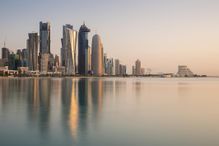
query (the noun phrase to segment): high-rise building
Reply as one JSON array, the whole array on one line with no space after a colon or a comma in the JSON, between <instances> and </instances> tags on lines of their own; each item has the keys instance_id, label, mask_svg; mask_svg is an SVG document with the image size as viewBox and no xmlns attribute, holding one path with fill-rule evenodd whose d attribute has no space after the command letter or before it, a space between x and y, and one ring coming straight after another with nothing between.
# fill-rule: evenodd
<instances>
[{"instance_id":1,"label":"high-rise building","mask_svg":"<svg viewBox=\"0 0 219 146\"><path fill-rule=\"evenodd\" d=\"M127 71L126 66L126 65L119 64L121 65L119 65L120 69L120 75L122 76L126 75L126 69Z\"/></svg>"},{"instance_id":2,"label":"high-rise building","mask_svg":"<svg viewBox=\"0 0 219 146\"><path fill-rule=\"evenodd\" d=\"M22 62L21 60L22 67L28 67L28 49L22 49Z\"/></svg>"},{"instance_id":3,"label":"high-rise building","mask_svg":"<svg viewBox=\"0 0 219 146\"><path fill-rule=\"evenodd\" d=\"M51 53L49 54L48 67L48 71L51 72L52 72L55 65L55 58L53 54Z\"/></svg>"},{"instance_id":4,"label":"high-rise building","mask_svg":"<svg viewBox=\"0 0 219 146\"><path fill-rule=\"evenodd\" d=\"M2 59L7 59L8 60L10 52L8 48L4 47L2 49Z\"/></svg>"},{"instance_id":5,"label":"high-rise building","mask_svg":"<svg viewBox=\"0 0 219 146\"><path fill-rule=\"evenodd\" d=\"M117 59L115 59L115 75L120 75L120 61Z\"/></svg>"},{"instance_id":6,"label":"high-rise building","mask_svg":"<svg viewBox=\"0 0 219 146\"><path fill-rule=\"evenodd\" d=\"M46 23L40 22L40 46L39 63L40 64L39 66L40 71L45 73L45 71L51 71L50 58L51 53L50 50L50 45L51 41L50 34L51 36L50 32L51 32L50 24L51 23L47 22ZM49 69L45 69L46 65L48 68ZM41 62L45 64L41 65ZM47 60L48 55L49 57ZM46 62L47 61L49 62ZM42 67L44 68L41 68Z\"/></svg>"},{"instance_id":7,"label":"high-rise building","mask_svg":"<svg viewBox=\"0 0 219 146\"><path fill-rule=\"evenodd\" d=\"M50 41L51 43L50 36L50 24L51 23L47 22L46 23L40 22L40 54L47 53L51 54L50 53Z\"/></svg>"},{"instance_id":8,"label":"high-rise building","mask_svg":"<svg viewBox=\"0 0 219 146\"><path fill-rule=\"evenodd\" d=\"M57 55L55 55L55 66L58 68L60 65L59 56Z\"/></svg>"},{"instance_id":9,"label":"high-rise building","mask_svg":"<svg viewBox=\"0 0 219 146\"><path fill-rule=\"evenodd\" d=\"M107 71L107 58L108 60L107 55L105 52L103 58L104 68L104 73L107 74L106 71L107 73L106 69Z\"/></svg>"},{"instance_id":10,"label":"high-rise building","mask_svg":"<svg viewBox=\"0 0 219 146\"><path fill-rule=\"evenodd\" d=\"M136 75L136 70L135 66L132 66L132 75Z\"/></svg>"},{"instance_id":11,"label":"high-rise building","mask_svg":"<svg viewBox=\"0 0 219 146\"><path fill-rule=\"evenodd\" d=\"M14 54L13 52L9 54L8 63L8 69L11 70L16 70L16 54Z\"/></svg>"},{"instance_id":12,"label":"high-rise building","mask_svg":"<svg viewBox=\"0 0 219 146\"><path fill-rule=\"evenodd\" d=\"M91 54L92 54L91 48L89 45L88 49L87 53L89 53L85 56L88 56L88 61L84 61L88 64L84 66L86 66L85 70L88 70L88 72L92 70L92 65L91 61L92 63L92 58ZM87 67L88 67L88 68L87 69Z\"/></svg>"},{"instance_id":13,"label":"high-rise building","mask_svg":"<svg viewBox=\"0 0 219 146\"><path fill-rule=\"evenodd\" d=\"M89 64L89 55L90 55L89 51L88 34L90 31L90 30L84 23L80 28L79 32L78 51L78 70L79 74L85 75L88 74Z\"/></svg>"},{"instance_id":14,"label":"high-rise building","mask_svg":"<svg viewBox=\"0 0 219 146\"><path fill-rule=\"evenodd\" d=\"M9 57L10 53L9 49L5 47L5 44L4 47L2 49L2 62L3 66L8 66Z\"/></svg>"},{"instance_id":15,"label":"high-rise building","mask_svg":"<svg viewBox=\"0 0 219 146\"><path fill-rule=\"evenodd\" d=\"M105 73L108 75L114 75L114 70L113 72L114 66L114 62L113 58L106 58L105 69Z\"/></svg>"},{"instance_id":16,"label":"high-rise building","mask_svg":"<svg viewBox=\"0 0 219 146\"><path fill-rule=\"evenodd\" d=\"M141 62L138 58L138 60L136 60L135 65L135 71L136 69L135 74L137 75L141 75Z\"/></svg>"},{"instance_id":17,"label":"high-rise building","mask_svg":"<svg viewBox=\"0 0 219 146\"><path fill-rule=\"evenodd\" d=\"M50 54L46 53L42 53L44 54L41 54L40 63L40 70L41 74L47 74L47 73L49 70L48 71L49 67L49 63L48 65L49 62Z\"/></svg>"},{"instance_id":18,"label":"high-rise building","mask_svg":"<svg viewBox=\"0 0 219 146\"><path fill-rule=\"evenodd\" d=\"M28 64L29 70L35 71L38 70L38 48L39 40L38 33L29 33L29 37L27 41L28 55Z\"/></svg>"},{"instance_id":19,"label":"high-rise building","mask_svg":"<svg viewBox=\"0 0 219 146\"><path fill-rule=\"evenodd\" d=\"M66 24L67 25L63 26L63 32L62 45L61 52L62 62L62 66L65 66L65 71L66 75L75 75L76 73L76 53L77 35L77 31L74 30L72 25Z\"/></svg>"},{"instance_id":20,"label":"high-rise building","mask_svg":"<svg viewBox=\"0 0 219 146\"><path fill-rule=\"evenodd\" d=\"M104 72L103 66L104 68L103 59L103 47L99 34L98 36L97 34L93 36L92 41L92 62L91 60L92 64L92 70L94 75L101 76L105 73Z\"/></svg>"}]
</instances>

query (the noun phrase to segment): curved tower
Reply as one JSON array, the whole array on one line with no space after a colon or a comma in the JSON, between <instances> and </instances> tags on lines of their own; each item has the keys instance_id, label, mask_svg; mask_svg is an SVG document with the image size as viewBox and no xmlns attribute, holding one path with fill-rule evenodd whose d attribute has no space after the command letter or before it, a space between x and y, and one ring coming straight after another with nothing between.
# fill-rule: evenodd
<instances>
[{"instance_id":1,"label":"curved tower","mask_svg":"<svg viewBox=\"0 0 219 146\"><path fill-rule=\"evenodd\" d=\"M66 75L75 75L76 71L76 49L77 35L77 31L74 30L72 25L66 24L67 25L63 26L63 31L62 46L61 53L62 61L62 65L65 66L65 71Z\"/></svg>"},{"instance_id":2,"label":"curved tower","mask_svg":"<svg viewBox=\"0 0 219 146\"><path fill-rule=\"evenodd\" d=\"M97 34L93 36L92 41L92 62L91 60L92 64L92 68L94 75L101 76L105 73L104 72L103 66L104 68L103 61L103 47L99 34L98 36Z\"/></svg>"}]
</instances>

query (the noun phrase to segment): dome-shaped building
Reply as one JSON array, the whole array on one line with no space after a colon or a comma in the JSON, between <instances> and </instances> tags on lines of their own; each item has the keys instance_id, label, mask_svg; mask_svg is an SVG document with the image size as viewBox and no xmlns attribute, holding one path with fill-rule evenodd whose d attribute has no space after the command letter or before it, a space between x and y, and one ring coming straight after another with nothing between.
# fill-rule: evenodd
<instances>
[{"instance_id":1,"label":"dome-shaped building","mask_svg":"<svg viewBox=\"0 0 219 146\"><path fill-rule=\"evenodd\" d=\"M91 59L92 65L92 70L94 75L98 76L102 76L104 74L103 55L103 47L99 34L98 36L97 34L93 36L92 41L92 61Z\"/></svg>"}]
</instances>

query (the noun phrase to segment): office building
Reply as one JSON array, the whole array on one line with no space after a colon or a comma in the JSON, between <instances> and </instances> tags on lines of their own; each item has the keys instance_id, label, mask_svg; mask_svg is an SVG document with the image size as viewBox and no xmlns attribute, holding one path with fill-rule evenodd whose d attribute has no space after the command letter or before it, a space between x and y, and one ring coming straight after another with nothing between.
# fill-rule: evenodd
<instances>
[{"instance_id":1,"label":"office building","mask_svg":"<svg viewBox=\"0 0 219 146\"><path fill-rule=\"evenodd\" d=\"M136 76L141 75L141 62L138 58L138 60L136 60L135 65L135 75L138 75Z\"/></svg>"},{"instance_id":2,"label":"office building","mask_svg":"<svg viewBox=\"0 0 219 146\"><path fill-rule=\"evenodd\" d=\"M114 62L113 58L106 58L105 69L106 76L107 75L114 75Z\"/></svg>"},{"instance_id":3,"label":"office building","mask_svg":"<svg viewBox=\"0 0 219 146\"><path fill-rule=\"evenodd\" d=\"M40 54L49 53L50 55L50 41L51 43L50 36L50 30L51 32L50 28L50 24L51 23L47 22L46 23L40 22Z\"/></svg>"},{"instance_id":4,"label":"office building","mask_svg":"<svg viewBox=\"0 0 219 146\"><path fill-rule=\"evenodd\" d=\"M104 68L103 60L104 62L103 57L103 47L99 34L98 36L97 34L93 36L92 41L92 62L91 60L92 64L92 70L94 75L101 76L105 73L104 72L103 66Z\"/></svg>"},{"instance_id":5,"label":"office building","mask_svg":"<svg viewBox=\"0 0 219 146\"><path fill-rule=\"evenodd\" d=\"M63 32L62 45L61 52L62 62L62 66L65 66L65 74L68 75L75 75L76 73L76 54L77 36L77 31L74 30L72 25L66 24L68 25L63 26Z\"/></svg>"},{"instance_id":6,"label":"office building","mask_svg":"<svg viewBox=\"0 0 219 146\"><path fill-rule=\"evenodd\" d=\"M4 47L2 49L2 59L4 59L8 60L10 52L8 48Z\"/></svg>"},{"instance_id":7,"label":"office building","mask_svg":"<svg viewBox=\"0 0 219 146\"><path fill-rule=\"evenodd\" d=\"M29 33L29 37L27 41L28 57L28 66L30 71L37 71L38 69L38 54L39 40L38 33Z\"/></svg>"},{"instance_id":8,"label":"office building","mask_svg":"<svg viewBox=\"0 0 219 146\"><path fill-rule=\"evenodd\" d=\"M24 67L28 67L28 49L22 49L21 55L22 54L21 66Z\"/></svg>"},{"instance_id":9,"label":"office building","mask_svg":"<svg viewBox=\"0 0 219 146\"><path fill-rule=\"evenodd\" d=\"M88 34L90 31L90 30L84 23L80 28L79 33L78 40L79 38L78 45L78 70L79 74L83 75L87 75L89 71L89 55L90 55L89 51L89 47Z\"/></svg>"},{"instance_id":10,"label":"office building","mask_svg":"<svg viewBox=\"0 0 219 146\"><path fill-rule=\"evenodd\" d=\"M46 53L42 53L44 54L41 54L40 63L40 70L41 74L47 74L49 70L49 62L50 54Z\"/></svg>"},{"instance_id":11,"label":"office building","mask_svg":"<svg viewBox=\"0 0 219 146\"><path fill-rule=\"evenodd\" d=\"M119 75L123 76L127 74L126 71L127 70L126 65L124 65L120 64L119 67L120 67L120 71Z\"/></svg>"},{"instance_id":12,"label":"office building","mask_svg":"<svg viewBox=\"0 0 219 146\"><path fill-rule=\"evenodd\" d=\"M115 59L115 75L120 75L120 61L117 59Z\"/></svg>"}]
</instances>

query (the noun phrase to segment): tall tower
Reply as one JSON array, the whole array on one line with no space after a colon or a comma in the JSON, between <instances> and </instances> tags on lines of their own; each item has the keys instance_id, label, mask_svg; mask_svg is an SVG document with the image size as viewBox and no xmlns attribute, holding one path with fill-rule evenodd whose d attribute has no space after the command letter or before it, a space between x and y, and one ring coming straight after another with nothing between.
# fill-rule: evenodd
<instances>
[{"instance_id":1,"label":"tall tower","mask_svg":"<svg viewBox=\"0 0 219 146\"><path fill-rule=\"evenodd\" d=\"M50 24L51 23L47 22L46 23L40 22L40 54L49 53L50 55L50 41L51 43L50 34Z\"/></svg>"},{"instance_id":2,"label":"tall tower","mask_svg":"<svg viewBox=\"0 0 219 146\"><path fill-rule=\"evenodd\" d=\"M115 75L118 75L116 76L120 75L120 63L119 59L115 59Z\"/></svg>"},{"instance_id":3,"label":"tall tower","mask_svg":"<svg viewBox=\"0 0 219 146\"><path fill-rule=\"evenodd\" d=\"M89 54L90 56L89 49L88 38L88 34L90 31L90 29L84 24L80 27L79 34L78 51L78 70L79 74L84 75L88 74L89 64Z\"/></svg>"},{"instance_id":4,"label":"tall tower","mask_svg":"<svg viewBox=\"0 0 219 146\"><path fill-rule=\"evenodd\" d=\"M99 34L98 36L97 34L93 36L92 43L92 68L94 75L101 76L105 73L104 72L103 66L104 68L103 59L103 47Z\"/></svg>"},{"instance_id":5,"label":"tall tower","mask_svg":"<svg viewBox=\"0 0 219 146\"><path fill-rule=\"evenodd\" d=\"M141 75L141 62L138 58L135 63L135 71L136 69L135 74L137 75Z\"/></svg>"},{"instance_id":6,"label":"tall tower","mask_svg":"<svg viewBox=\"0 0 219 146\"><path fill-rule=\"evenodd\" d=\"M63 31L62 46L61 51L62 65L65 66L65 73L68 75L74 75L76 72L76 53L77 35L77 31L74 30L72 25L66 24L67 25L63 26Z\"/></svg>"},{"instance_id":7,"label":"tall tower","mask_svg":"<svg viewBox=\"0 0 219 146\"><path fill-rule=\"evenodd\" d=\"M38 46L39 40L38 33L29 33L29 35L28 33L29 37L27 41L28 54L28 62L29 70L35 71L38 70L38 48L39 44Z\"/></svg>"}]
</instances>

